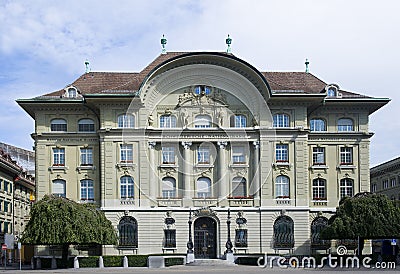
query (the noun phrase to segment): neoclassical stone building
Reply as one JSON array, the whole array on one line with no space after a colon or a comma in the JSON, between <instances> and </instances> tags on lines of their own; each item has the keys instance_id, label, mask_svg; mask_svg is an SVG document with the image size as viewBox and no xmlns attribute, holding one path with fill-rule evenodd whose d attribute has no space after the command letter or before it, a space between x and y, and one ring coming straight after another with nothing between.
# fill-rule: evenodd
<instances>
[{"instance_id":1,"label":"neoclassical stone building","mask_svg":"<svg viewBox=\"0 0 400 274\"><path fill-rule=\"evenodd\" d=\"M318 232L326 223L342 197L369 190L369 140L372 135L368 128L368 116L386 104L390 100L370 97L342 90L335 84L328 84L307 72L261 72L250 64L229 53L202 52L161 54L139 73L87 72L63 89L34 98L17 100L19 104L35 121L36 175L38 200L49 192L85 203L95 203L104 211L119 233L119 246L103 246L103 254L115 254L186 253L192 244L195 258L220 258L225 252L228 239L228 218L230 222L230 235L233 253L288 252L305 254L315 250L326 250L330 244L319 239Z\"/></svg>"},{"instance_id":2,"label":"neoclassical stone building","mask_svg":"<svg viewBox=\"0 0 400 274\"><path fill-rule=\"evenodd\" d=\"M391 160L384 163L378 165L370 169L371 192L383 194L387 195L391 200L400 200L400 157Z\"/></svg>"}]
</instances>

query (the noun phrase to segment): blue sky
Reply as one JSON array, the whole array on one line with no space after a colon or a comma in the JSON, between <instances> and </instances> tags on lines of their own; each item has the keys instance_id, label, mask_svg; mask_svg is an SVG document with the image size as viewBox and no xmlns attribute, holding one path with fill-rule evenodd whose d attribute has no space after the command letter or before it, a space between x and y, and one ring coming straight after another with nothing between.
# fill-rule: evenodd
<instances>
[{"instance_id":1,"label":"blue sky","mask_svg":"<svg viewBox=\"0 0 400 274\"><path fill-rule=\"evenodd\" d=\"M225 39L228 33L233 37L232 52L262 71L303 71L305 58L310 59L310 71L325 82L337 84L343 89L377 97L387 97L393 99L390 103L370 117L370 128L375 134L371 140L371 166L400 156L400 147L397 142L400 138L400 119L394 119L400 112L400 92L398 88L400 69L399 33L400 19L397 13L400 8L400 3L395 0L313 1L309 0L243 1L216 0L192 1L167 0L127 1L90 1L80 0L58 1L43 0L27 1L0 1L0 141L31 150L33 142L29 135L34 131L34 121L14 101L19 98L29 98L63 88L85 72L84 60L89 59L91 71L139 71L161 53L160 39L163 33L167 36L167 51L222 51L226 50Z\"/></svg>"}]
</instances>

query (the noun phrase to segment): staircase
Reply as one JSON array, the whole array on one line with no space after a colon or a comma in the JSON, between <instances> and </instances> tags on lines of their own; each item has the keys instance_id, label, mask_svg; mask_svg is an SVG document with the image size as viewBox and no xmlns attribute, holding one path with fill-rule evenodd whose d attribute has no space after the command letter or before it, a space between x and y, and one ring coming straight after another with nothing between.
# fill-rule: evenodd
<instances>
[{"instance_id":1,"label":"staircase","mask_svg":"<svg viewBox=\"0 0 400 274\"><path fill-rule=\"evenodd\" d=\"M219 259L194 259L196 260L192 263L186 264L188 266L194 266L209 267L211 266L215 268L216 267L233 267L237 266L236 264L229 262L225 260Z\"/></svg>"}]
</instances>

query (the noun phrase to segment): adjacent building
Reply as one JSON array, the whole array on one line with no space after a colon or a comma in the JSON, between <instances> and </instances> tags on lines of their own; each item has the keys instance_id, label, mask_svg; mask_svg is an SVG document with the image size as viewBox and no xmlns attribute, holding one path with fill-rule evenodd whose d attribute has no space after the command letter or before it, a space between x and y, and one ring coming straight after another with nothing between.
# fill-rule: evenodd
<instances>
[{"instance_id":1,"label":"adjacent building","mask_svg":"<svg viewBox=\"0 0 400 274\"><path fill-rule=\"evenodd\" d=\"M223 256L230 244L234 253L289 252L300 254L329 249L331 243L319 239L319 232L336 209L340 198L370 189L369 166L369 146L371 135L368 125L369 115L384 106L389 100L385 98L374 98L343 90L336 84L329 84L307 72L262 72L243 60L229 53L207 52L172 52L162 54L141 71L132 73L102 72L87 72L62 89L30 99L21 99L16 102L35 120L35 131L32 135L35 142L37 194L38 199L50 193L85 203L94 203L105 212L119 233L119 244L115 246L103 246L102 254L142 254L175 252L179 253L194 252L195 258L215 258ZM52 250L44 247L36 252L44 254Z\"/></svg>"},{"instance_id":2,"label":"adjacent building","mask_svg":"<svg viewBox=\"0 0 400 274\"><path fill-rule=\"evenodd\" d=\"M391 200L400 200L400 157L399 157L371 168L370 173L371 188L371 192L383 194L387 195Z\"/></svg>"}]
</instances>

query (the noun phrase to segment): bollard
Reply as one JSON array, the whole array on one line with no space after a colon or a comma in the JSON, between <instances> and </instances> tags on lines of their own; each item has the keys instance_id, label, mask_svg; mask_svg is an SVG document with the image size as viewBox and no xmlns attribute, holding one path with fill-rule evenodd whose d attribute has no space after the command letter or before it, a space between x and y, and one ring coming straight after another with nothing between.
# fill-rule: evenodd
<instances>
[{"instance_id":1,"label":"bollard","mask_svg":"<svg viewBox=\"0 0 400 274\"><path fill-rule=\"evenodd\" d=\"M79 269L79 261L77 256L75 256L74 259L74 269Z\"/></svg>"},{"instance_id":2,"label":"bollard","mask_svg":"<svg viewBox=\"0 0 400 274\"><path fill-rule=\"evenodd\" d=\"M39 256L36 260L36 269L41 269L41 260Z\"/></svg>"},{"instance_id":3,"label":"bollard","mask_svg":"<svg viewBox=\"0 0 400 274\"><path fill-rule=\"evenodd\" d=\"M128 268L128 258L125 256L124 255L123 262L123 266L124 268Z\"/></svg>"},{"instance_id":4,"label":"bollard","mask_svg":"<svg viewBox=\"0 0 400 274\"><path fill-rule=\"evenodd\" d=\"M99 258L99 268L104 268L104 265L103 258L101 255Z\"/></svg>"},{"instance_id":5,"label":"bollard","mask_svg":"<svg viewBox=\"0 0 400 274\"><path fill-rule=\"evenodd\" d=\"M56 269L57 267L56 258L53 256L51 260L51 269Z\"/></svg>"}]
</instances>

